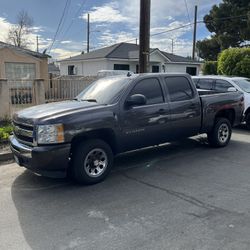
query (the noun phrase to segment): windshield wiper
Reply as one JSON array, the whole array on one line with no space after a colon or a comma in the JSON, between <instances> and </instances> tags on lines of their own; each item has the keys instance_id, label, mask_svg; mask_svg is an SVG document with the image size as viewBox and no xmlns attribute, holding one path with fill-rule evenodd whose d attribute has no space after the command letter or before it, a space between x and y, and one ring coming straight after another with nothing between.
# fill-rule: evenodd
<instances>
[{"instance_id":1,"label":"windshield wiper","mask_svg":"<svg viewBox=\"0 0 250 250\"><path fill-rule=\"evenodd\" d=\"M97 103L97 100L95 99L81 99L81 101L93 102Z\"/></svg>"}]
</instances>

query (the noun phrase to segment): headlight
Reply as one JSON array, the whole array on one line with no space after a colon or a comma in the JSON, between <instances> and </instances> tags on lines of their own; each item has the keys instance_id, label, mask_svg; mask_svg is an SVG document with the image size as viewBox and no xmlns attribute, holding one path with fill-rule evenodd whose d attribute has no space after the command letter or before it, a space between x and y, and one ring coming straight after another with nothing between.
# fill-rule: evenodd
<instances>
[{"instance_id":1,"label":"headlight","mask_svg":"<svg viewBox=\"0 0 250 250\"><path fill-rule=\"evenodd\" d=\"M63 143L64 141L64 129L63 124L55 124L53 125L38 125L37 134L37 140L38 144L48 144L59 143Z\"/></svg>"}]
</instances>

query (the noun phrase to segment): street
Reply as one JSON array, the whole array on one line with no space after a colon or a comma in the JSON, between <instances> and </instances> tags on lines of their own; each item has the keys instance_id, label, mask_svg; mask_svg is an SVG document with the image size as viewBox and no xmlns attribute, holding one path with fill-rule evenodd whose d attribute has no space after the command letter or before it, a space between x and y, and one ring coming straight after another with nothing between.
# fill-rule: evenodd
<instances>
[{"instance_id":1,"label":"street","mask_svg":"<svg viewBox=\"0 0 250 250\"><path fill-rule=\"evenodd\" d=\"M217 149L211 148L206 144L203 136L198 137L122 155L116 158L114 170L104 182L91 186L80 186L63 179L51 179L37 176L13 163L0 166L0 249L33 249L37 250L52 249L138 249L143 250L160 249L211 250L250 249L250 132L242 128L236 128L233 133L232 140L226 148Z\"/></svg>"}]
</instances>

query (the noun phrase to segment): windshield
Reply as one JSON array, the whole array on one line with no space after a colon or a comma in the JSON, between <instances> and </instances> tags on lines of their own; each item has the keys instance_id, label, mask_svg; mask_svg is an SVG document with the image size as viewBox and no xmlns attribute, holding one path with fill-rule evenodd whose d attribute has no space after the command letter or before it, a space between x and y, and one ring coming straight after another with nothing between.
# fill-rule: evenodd
<instances>
[{"instance_id":1,"label":"windshield","mask_svg":"<svg viewBox=\"0 0 250 250\"><path fill-rule=\"evenodd\" d=\"M101 79L100 79L94 82L88 87L81 92L76 98L77 100L81 101L85 101L96 102L100 104L112 104L118 101L118 100L124 89L131 79L132 78L126 77L127 78L115 77L109 77Z\"/></svg>"},{"instance_id":2,"label":"windshield","mask_svg":"<svg viewBox=\"0 0 250 250\"><path fill-rule=\"evenodd\" d=\"M245 92L250 93L250 79L246 79L248 78L244 79L241 79L233 80L235 84L236 84Z\"/></svg>"}]
</instances>

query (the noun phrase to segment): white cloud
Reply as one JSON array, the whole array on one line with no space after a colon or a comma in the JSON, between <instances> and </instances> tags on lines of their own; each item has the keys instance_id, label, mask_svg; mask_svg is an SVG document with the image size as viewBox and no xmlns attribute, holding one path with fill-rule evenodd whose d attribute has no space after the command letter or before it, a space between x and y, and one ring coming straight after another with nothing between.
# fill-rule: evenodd
<instances>
[{"instance_id":1,"label":"white cloud","mask_svg":"<svg viewBox=\"0 0 250 250\"><path fill-rule=\"evenodd\" d=\"M12 26L12 24L7 21L6 18L0 17L0 31L1 29L0 36L0 40L2 41L6 41L6 40L8 36L8 32L9 30Z\"/></svg>"},{"instance_id":2,"label":"white cloud","mask_svg":"<svg viewBox=\"0 0 250 250\"><path fill-rule=\"evenodd\" d=\"M118 23L125 22L129 21L128 17L122 15L119 9L118 8L119 4L118 6L117 2L111 2L111 3L103 5L104 6L93 7L89 13L90 15L90 19L92 23L100 23L104 22L111 23ZM86 13L82 15L81 18L86 19L87 19L87 15Z\"/></svg>"},{"instance_id":3,"label":"white cloud","mask_svg":"<svg viewBox=\"0 0 250 250\"><path fill-rule=\"evenodd\" d=\"M51 52L55 58L60 60L66 58L77 55L81 54L78 52L80 51L76 51L74 52L70 49L71 50L60 48L54 48L56 49L52 49Z\"/></svg>"},{"instance_id":4,"label":"white cloud","mask_svg":"<svg viewBox=\"0 0 250 250\"><path fill-rule=\"evenodd\" d=\"M99 39L100 40L99 45L100 46L109 46L116 43L125 42L134 42L135 44L136 39L134 35L132 33L128 32L121 31L121 32L114 33L109 30L105 30L107 31L103 32Z\"/></svg>"},{"instance_id":5,"label":"white cloud","mask_svg":"<svg viewBox=\"0 0 250 250\"><path fill-rule=\"evenodd\" d=\"M73 41L69 40L64 40L66 41L61 41L61 44L69 44Z\"/></svg>"}]
</instances>

